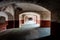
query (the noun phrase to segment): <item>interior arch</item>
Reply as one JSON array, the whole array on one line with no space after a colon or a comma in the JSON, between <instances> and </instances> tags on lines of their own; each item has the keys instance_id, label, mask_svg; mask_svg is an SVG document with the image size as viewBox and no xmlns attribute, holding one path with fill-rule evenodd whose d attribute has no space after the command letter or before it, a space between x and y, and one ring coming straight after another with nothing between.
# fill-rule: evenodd
<instances>
[{"instance_id":1,"label":"interior arch","mask_svg":"<svg viewBox=\"0 0 60 40\"><path fill-rule=\"evenodd\" d=\"M28 18L32 18L35 23L40 25L40 15L38 13L34 12L24 12L20 14L19 15L19 27L21 27L21 25L25 23L27 20L28 22Z\"/></svg>"},{"instance_id":2,"label":"interior arch","mask_svg":"<svg viewBox=\"0 0 60 40\"><path fill-rule=\"evenodd\" d=\"M5 18L5 20L3 19L1 19L1 21L5 23L1 23L3 25L0 25L0 30L4 30L7 29L8 21L8 15L4 12L0 11L0 16ZM4 22L4 21L5 21L6 22Z\"/></svg>"}]
</instances>

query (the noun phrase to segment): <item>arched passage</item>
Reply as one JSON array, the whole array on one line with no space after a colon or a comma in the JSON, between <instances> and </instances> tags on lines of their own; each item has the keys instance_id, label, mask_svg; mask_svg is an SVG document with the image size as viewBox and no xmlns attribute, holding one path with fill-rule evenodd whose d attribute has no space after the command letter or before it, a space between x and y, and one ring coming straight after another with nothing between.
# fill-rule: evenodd
<instances>
[{"instance_id":1,"label":"arched passage","mask_svg":"<svg viewBox=\"0 0 60 40\"><path fill-rule=\"evenodd\" d=\"M18 13L18 15L17 16L19 16L19 14L21 14L22 12L25 12L25 11L27 12L30 11L31 13L32 11L34 12L35 11L39 13L41 19L40 20L41 20L41 27L50 27L50 22L51 22L51 12L45 8L41 6L35 4L31 4L31 3L15 3L17 7L22 8L23 9L22 12L19 13L17 12L16 14ZM45 32L42 33L50 35L50 31L46 31L46 29L45 30L43 29L42 30L44 30ZM19 22L19 17L17 17ZM41 37L41 33L39 33ZM33 37L35 37L35 35ZM48 32L48 33L45 33ZM17 19L16 20L17 20ZM40 31L41 32L41 31ZM44 35L45 36L45 35ZM47 36L47 35L46 35ZM29 38L30 38L30 37Z\"/></svg>"},{"instance_id":2,"label":"arched passage","mask_svg":"<svg viewBox=\"0 0 60 40\"><path fill-rule=\"evenodd\" d=\"M51 22L51 12L47 9L39 5L36 4L32 4L32 3L19 3L20 2L16 3L16 2L13 3L15 4L15 8L16 8L18 7L21 8L22 10L21 9L19 13L17 12L15 13L16 15L14 15L16 17L15 20L17 20L18 21L19 20L19 14L21 14L22 12L25 12L25 11L28 12L29 10L31 12L33 11L33 12L38 12L39 15L41 16L41 27L50 27L50 22ZM10 9L10 7L12 8L11 6L7 8ZM7 10L9 13L10 11ZM14 14L14 13L11 13ZM15 23L16 24L16 23ZM15 26L16 26L16 25Z\"/></svg>"},{"instance_id":3,"label":"arched passage","mask_svg":"<svg viewBox=\"0 0 60 40\"><path fill-rule=\"evenodd\" d=\"M41 17L40 21L41 19L41 27L50 27L51 19L51 12L47 9L39 5L34 4L30 3L15 3L17 7L21 8L22 10L23 11L19 13L17 12L18 15L22 13L23 12L38 12L38 13ZM18 18L18 17L17 16L17 18Z\"/></svg>"},{"instance_id":4,"label":"arched passage","mask_svg":"<svg viewBox=\"0 0 60 40\"><path fill-rule=\"evenodd\" d=\"M32 18L35 23L40 25L40 15L38 13L34 12L24 12L20 14L19 15L19 27L21 27L21 25L25 23L27 20L28 22L28 18Z\"/></svg>"},{"instance_id":5,"label":"arched passage","mask_svg":"<svg viewBox=\"0 0 60 40\"><path fill-rule=\"evenodd\" d=\"M1 20L0 18L1 23L0 24L0 30L4 30L7 29L8 21L8 15L4 12L3 13L1 10L0 15Z\"/></svg>"}]
</instances>

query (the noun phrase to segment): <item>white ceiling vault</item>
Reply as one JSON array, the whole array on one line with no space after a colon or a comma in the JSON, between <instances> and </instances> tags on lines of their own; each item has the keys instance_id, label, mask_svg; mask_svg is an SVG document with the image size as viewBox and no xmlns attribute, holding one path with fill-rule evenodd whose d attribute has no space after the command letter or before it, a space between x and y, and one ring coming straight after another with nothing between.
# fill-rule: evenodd
<instances>
[{"instance_id":1,"label":"white ceiling vault","mask_svg":"<svg viewBox=\"0 0 60 40\"><path fill-rule=\"evenodd\" d=\"M42 11L43 12L39 14L42 14L43 18L42 19L46 20L44 19L49 20L47 19L51 20L51 11L50 11L47 9L39 5L31 3L28 3L24 2L26 3L22 2L17 2L13 1L15 2L11 2L7 3L9 2L3 3L2 6L0 2L0 7L4 6L8 6L12 4L13 4L17 5L14 7L18 7L22 8L23 11L29 11L27 10L34 11L40 11L38 12ZM11 14L14 15L14 13ZM44 17L44 15L45 15L45 16Z\"/></svg>"},{"instance_id":2,"label":"white ceiling vault","mask_svg":"<svg viewBox=\"0 0 60 40\"><path fill-rule=\"evenodd\" d=\"M10 2L12 1L5 1L0 3L0 8L2 6L6 6L10 4L14 4L13 3L20 7L24 8L25 10L26 8L26 7L30 9L31 11L32 9L30 8L34 8L37 10L49 11L49 10L39 5L32 3L22 2L14 1ZM30 7L29 8L29 6L30 6ZM38 9L36 9L36 8L37 8Z\"/></svg>"}]
</instances>

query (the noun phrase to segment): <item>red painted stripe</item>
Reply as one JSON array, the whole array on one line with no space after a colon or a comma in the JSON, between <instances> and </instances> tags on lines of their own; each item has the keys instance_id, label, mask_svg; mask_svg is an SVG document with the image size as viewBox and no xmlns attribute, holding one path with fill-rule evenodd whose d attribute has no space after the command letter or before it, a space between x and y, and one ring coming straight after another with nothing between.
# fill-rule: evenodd
<instances>
[{"instance_id":1,"label":"red painted stripe","mask_svg":"<svg viewBox=\"0 0 60 40\"><path fill-rule=\"evenodd\" d=\"M51 21L47 20L41 20L41 27L50 27L51 25Z\"/></svg>"},{"instance_id":2,"label":"red painted stripe","mask_svg":"<svg viewBox=\"0 0 60 40\"><path fill-rule=\"evenodd\" d=\"M40 27L50 27L51 25L51 21L49 20L36 20L37 24L40 24ZM24 23L24 20L21 20L22 24Z\"/></svg>"},{"instance_id":3,"label":"red painted stripe","mask_svg":"<svg viewBox=\"0 0 60 40\"><path fill-rule=\"evenodd\" d=\"M51 21L49 20L37 20L37 23L40 23L40 27L50 27L51 25ZM7 22L4 24L8 24L9 29L10 28L14 28L14 24L13 21L5 21ZM1 26L6 27L6 25L5 25L0 24L0 27L3 27ZM24 23L24 20L23 20L18 21ZM9 22L9 24L7 23ZM18 22L18 24L19 24L19 23Z\"/></svg>"}]
</instances>

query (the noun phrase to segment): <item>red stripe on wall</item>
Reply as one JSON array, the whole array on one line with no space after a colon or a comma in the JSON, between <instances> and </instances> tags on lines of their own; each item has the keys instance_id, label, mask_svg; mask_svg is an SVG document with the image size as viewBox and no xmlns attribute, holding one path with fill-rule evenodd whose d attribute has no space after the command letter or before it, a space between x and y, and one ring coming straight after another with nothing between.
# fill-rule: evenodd
<instances>
[{"instance_id":1,"label":"red stripe on wall","mask_svg":"<svg viewBox=\"0 0 60 40\"><path fill-rule=\"evenodd\" d=\"M50 27L51 25L51 21L49 20L36 20L37 24L40 24L40 27ZM24 24L24 20L19 21L23 23L21 24Z\"/></svg>"},{"instance_id":2,"label":"red stripe on wall","mask_svg":"<svg viewBox=\"0 0 60 40\"><path fill-rule=\"evenodd\" d=\"M51 25L51 21L49 20L41 20L41 27L50 27Z\"/></svg>"}]
</instances>

